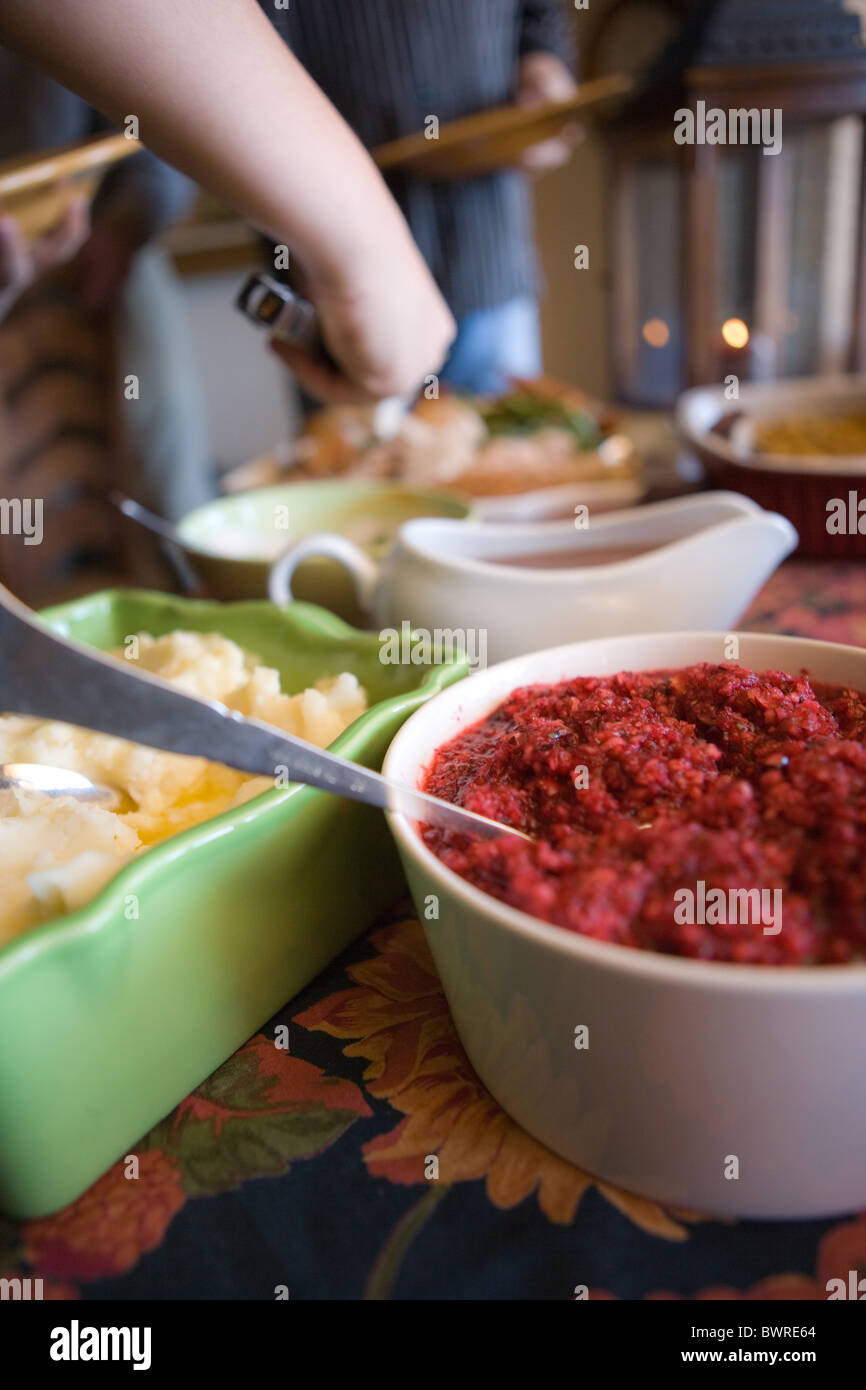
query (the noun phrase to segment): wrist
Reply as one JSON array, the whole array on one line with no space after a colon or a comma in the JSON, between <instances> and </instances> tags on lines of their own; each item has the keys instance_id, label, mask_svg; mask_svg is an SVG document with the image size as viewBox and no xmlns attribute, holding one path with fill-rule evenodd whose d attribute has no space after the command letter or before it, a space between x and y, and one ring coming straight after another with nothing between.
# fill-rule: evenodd
<instances>
[{"instance_id":1,"label":"wrist","mask_svg":"<svg viewBox=\"0 0 866 1390\"><path fill-rule=\"evenodd\" d=\"M379 235L372 239L347 238L344 243L316 247L306 255L300 253L298 258L311 299L326 298L347 304L369 298L381 282L386 282L405 265L407 259L420 256L400 216L396 228L382 226Z\"/></svg>"}]
</instances>

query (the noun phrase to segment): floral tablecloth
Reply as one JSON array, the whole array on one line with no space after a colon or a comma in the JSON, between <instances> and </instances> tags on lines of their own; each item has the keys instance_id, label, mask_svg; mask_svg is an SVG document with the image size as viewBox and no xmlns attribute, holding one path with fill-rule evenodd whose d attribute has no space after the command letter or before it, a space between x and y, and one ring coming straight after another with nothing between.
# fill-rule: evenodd
<instances>
[{"instance_id":1,"label":"floral tablecloth","mask_svg":"<svg viewBox=\"0 0 866 1390\"><path fill-rule=\"evenodd\" d=\"M866 1267L866 1212L844 1220L795 1223L722 1222L659 1206L594 1180L542 1147L510 1120L480 1084L460 1046L422 931L406 902L349 950L140 1142L138 1181L128 1181L119 1162L76 1202L56 1215L24 1223L0 1222L0 1274L42 1276L46 1298L422 1299L570 1299L577 1284L589 1285L592 1298L826 1299L826 1280ZM790 563L772 577L742 625L866 645L866 565L822 566ZM438 1178L431 1178L430 1155L438 1156Z\"/></svg>"}]
</instances>

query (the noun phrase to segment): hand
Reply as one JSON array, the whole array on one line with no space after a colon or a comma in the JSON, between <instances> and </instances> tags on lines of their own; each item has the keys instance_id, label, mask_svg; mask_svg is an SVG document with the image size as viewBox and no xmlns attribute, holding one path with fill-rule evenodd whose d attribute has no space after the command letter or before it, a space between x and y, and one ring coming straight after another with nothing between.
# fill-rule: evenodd
<instances>
[{"instance_id":1,"label":"hand","mask_svg":"<svg viewBox=\"0 0 866 1390\"><path fill-rule=\"evenodd\" d=\"M333 399L409 394L441 366L456 326L380 173L358 139L279 36L257 0L239 0L213 7L215 22L201 26L201 5L159 0L124 6L125 23L118 23L115 0L0 0L0 41L32 58L114 120L133 110L148 134L148 147L218 196L278 244L289 246L307 277L307 293L319 310L327 347L341 371L318 368L305 353L281 352L308 390Z\"/></svg>"},{"instance_id":2,"label":"hand","mask_svg":"<svg viewBox=\"0 0 866 1390\"><path fill-rule=\"evenodd\" d=\"M551 52L527 53L521 60L518 71L518 84L515 98L516 104L530 107L553 101L563 101L573 96L577 89L577 84L568 66ZM519 167L530 173L537 173L559 167L567 162L575 145L583 138L583 129L575 121L566 125L557 136L540 142L525 150L519 161Z\"/></svg>"},{"instance_id":3,"label":"hand","mask_svg":"<svg viewBox=\"0 0 866 1390\"><path fill-rule=\"evenodd\" d=\"M351 404L394 395L410 395L417 391L426 377L439 371L457 330L454 320L411 237L401 230L394 246L385 237L373 256L361 256L337 275L318 276L309 270L297 286L318 308L324 342L341 372L334 372L301 349L273 340L272 349L291 369L302 387L317 398L337 404Z\"/></svg>"},{"instance_id":4,"label":"hand","mask_svg":"<svg viewBox=\"0 0 866 1390\"><path fill-rule=\"evenodd\" d=\"M0 320L4 317L22 292L49 270L72 259L86 237L89 225L89 213L87 200L76 194L71 199L60 221L55 227L32 242L28 241L14 216L0 217Z\"/></svg>"}]
</instances>

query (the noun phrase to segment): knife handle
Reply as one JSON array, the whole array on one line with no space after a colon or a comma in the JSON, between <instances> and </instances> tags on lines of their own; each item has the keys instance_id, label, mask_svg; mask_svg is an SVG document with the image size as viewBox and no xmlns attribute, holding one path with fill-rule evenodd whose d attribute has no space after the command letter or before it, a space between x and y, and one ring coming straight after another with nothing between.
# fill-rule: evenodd
<instances>
[{"instance_id":1,"label":"knife handle","mask_svg":"<svg viewBox=\"0 0 866 1390\"><path fill-rule=\"evenodd\" d=\"M305 350L322 364L336 371L341 371L324 344L318 312L312 303L272 276L262 273L256 273L249 277L237 296L236 307L257 326L268 329L272 337Z\"/></svg>"},{"instance_id":2,"label":"knife handle","mask_svg":"<svg viewBox=\"0 0 866 1390\"><path fill-rule=\"evenodd\" d=\"M134 669L131 664L73 642L46 627L28 608L0 585L0 667L3 671L3 705L11 713L65 722L173 753L197 756L252 774L274 778L284 768L288 779L378 808L394 810L411 818L489 837L516 832L421 791L395 783L376 772L252 718L246 718L218 702L184 692L148 672Z\"/></svg>"}]
</instances>

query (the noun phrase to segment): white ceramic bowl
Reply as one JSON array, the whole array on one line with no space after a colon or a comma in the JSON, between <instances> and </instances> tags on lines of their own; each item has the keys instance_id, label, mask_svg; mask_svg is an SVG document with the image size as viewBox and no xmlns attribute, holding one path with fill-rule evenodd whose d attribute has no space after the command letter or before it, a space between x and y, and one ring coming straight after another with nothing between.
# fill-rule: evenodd
<instances>
[{"instance_id":1,"label":"white ceramic bowl","mask_svg":"<svg viewBox=\"0 0 866 1390\"><path fill-rule=\"evenodd\" d=\"M479 1076L501 1105L536 1138L579 1166L612 1183L662 1202L712 1213L769 1218L828 1216L866 1207L866 965L779 968L692 961L613 945L575 935L520 912L483 893L441 864L403 816L388 815L459 1035ZM579 643L520 657L478 673L436 697L407 721L392 743L383 768L389 776L417 787L437 747L487 714L517 686L578 676L679 667L724 659L722 633L683 633L611 638ZM754 669L806 669L819 680L866 689L866 650L793 638L740 634L739 662ZM575 1029L589 1027L589 1048L575 1048Z\"/></svg>"}]
</instances>

